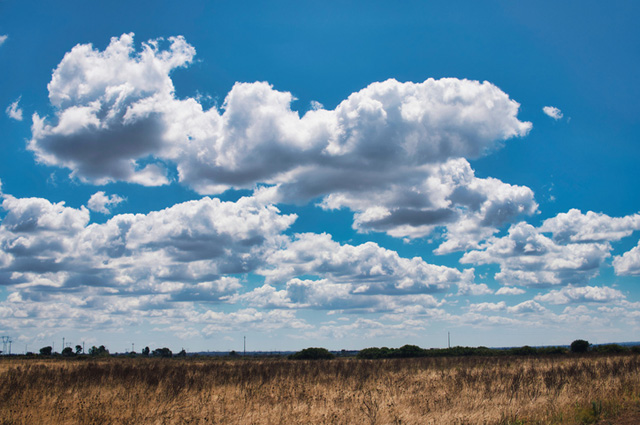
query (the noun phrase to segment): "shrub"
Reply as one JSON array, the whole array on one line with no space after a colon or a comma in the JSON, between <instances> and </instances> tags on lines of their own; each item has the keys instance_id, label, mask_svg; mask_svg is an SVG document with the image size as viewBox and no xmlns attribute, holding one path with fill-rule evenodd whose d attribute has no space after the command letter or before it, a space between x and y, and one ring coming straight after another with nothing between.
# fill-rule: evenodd
<instances>
[{"instance_id":1,"label":"shrub","mask_svg":"<svg viewBox=\"0 0 640 425\"><path fill-rule=\"evenodd\" d=\"M326 349L322 348L311 347L302 350L289 356L289 359L296 360L308 360L329 359L333 359L334 355Z\"/></svg>"},{"instance_id":2,"label":"shrub","mask_svg":"<svg viewBox=\"0 0 640 425\"><path fill-rule=\"evenodd\" d=\"M47 347L42 347L39 351L40 355L47 356L51 355L52 353L52 347L50 346L45 346Z\"/></svg>"}]
</instances>

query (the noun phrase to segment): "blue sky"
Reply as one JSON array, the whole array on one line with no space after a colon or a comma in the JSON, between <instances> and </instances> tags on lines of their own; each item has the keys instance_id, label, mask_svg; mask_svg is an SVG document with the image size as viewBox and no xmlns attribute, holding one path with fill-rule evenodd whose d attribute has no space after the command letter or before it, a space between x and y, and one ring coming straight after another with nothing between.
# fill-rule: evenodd
<instances>
[{"instance_id":1,"label":"blue sky","mask_svg":"<svg viewBox=\"0 0 640 425\"><path fill-rule=\"evenodd\" d=\"M0 333L14 338L13 352L67 343L104 344L113 352L144 346L194 350L241 350L244 335L250 350L291 350L311 346L344 349L410 344L442 348L450 331L453 345L494 346L567 344L578 337L597 343L640 340L640 216L638 212L640 87L635 80L640 58L639 7L635 2L464 1L352 2L158 2L58 3L0 0L0 142L0 195Z\"/></svg>"}]
</instances>

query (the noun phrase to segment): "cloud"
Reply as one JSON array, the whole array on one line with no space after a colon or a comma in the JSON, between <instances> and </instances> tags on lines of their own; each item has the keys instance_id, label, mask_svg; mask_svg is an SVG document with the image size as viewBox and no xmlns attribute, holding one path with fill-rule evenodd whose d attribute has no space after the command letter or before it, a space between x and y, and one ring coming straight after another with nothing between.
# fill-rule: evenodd
<instances>
[{"instance_id":1,"label":"cloud","mask_svg":"<svg viewBox=\"0 0 640 425\"><path fill-rule=\"evenodd\" d=\"M445 240L435 252L441 254L478 247L479 242L497 232L498 228L520 216L534 214L538 207L532 191L528 187L510 185L493 178L479 179L466 159L453 159L437 165L423 167L420 174L399 184L391 184L383 190L376 188L354 192L341 192L328 195L320 205L325 209L337 209L346 207L354 211L354 228L360 232L375 231L385 232L395 237L419 238L429 235L438 227L446 227Z\"/></svg>"},{"instance_id":2,"label":"cloud","mask_svg":"<svg viewBox=\"0 0 640 425\"><path fill-rule=\"evenodd\" d=\"M93 211L99 212L105 214L110 214L110 207L115 206L125 201L125 199L115 194L110 195L112 196L107 196L104 191L98 191L91 196L87 204L88 208Z\"/></svg>"},{"instance_id":3,"label":"cloud","mask_svg":"<svg viewBox=\"0 0 640 425\"><path fill-rule=\"evenodd\" d=\"M134 53L133 34L124 34L118 38L112 38L107 48L101 52L88 45L78 45L68 52L54 71L48 87L50 103L56 108L56 125L50 125L36 113L33 117L32 138L28 145L40 162L50 165L69 168L75 177L99 184L120 180L151 186L168 183L165 168L156 164L143 165L140 160L155 155L161 158L161 151L169 148L163 138L165 127L160 111L147 109L149 104L161 105L174 100L174 88L169 73L174 69L190 63L196 51L180 37L171 37L168 49L161 50L162 40L153 40L143 44L143 51Z\"/></svg>"},{"instance_id":4,"label":"cloud","mask_svg":"<svg viewBox=\"0 0 640 425\"><path fill-rule=\"evenodd\" d=\"M433 296L457 287L460 294L472 295L490 292L486 286L474 284L474 269L463 270L430 264L418 257L409 259L371 242L359 245L339 244L326 234L302 234L291 237L283 235L297 216L281 214L277 208L263 204L254 197L242 198L235 202L224 202L206 197L145 214L119 214L102 223L90 223L88 208L72 208L40 198L20 198L4 195L2 206L6 213L0 227L0 283L12 288L12 296L0 309L14 321L20 315L27 317L34 326L38 318L61 324L69 324L74 315L89 324L91 316L85 311L95 311L97 325L118 323L123 326L136 322L108 317L143 312L138 320L151 320L152 311L165 316L211 303L247 304L250 308L271 309L315 309L356 312L386 312L416 306L426 309L438 308L442 303ZM247 292L244 279L248 274L265 276L265 284ZM69 311L54 320L55 313L65 309ZM209 323L205 333L218 329Z\"/></svg>"},{"instance_id":5,"label":"cloud","mask_svg":"<svg viewBox=\"0 0 640 425\"><path fill-rule=\"evenodd\" d=\"M267 283L285 282L294 277L309 276L325 279L332 284L341 284L350 285L350 292L355 294L372 295L385 295L431 293L444 292L452 285L472 283L474 274L473 269L462 271L452 268L430 264L418 257L410 259L401 257L396 252L381 247L375 243L369 242L356 246L336 243L329 234L313 234L307 233L298 235L282 249L274 252L267 259L267 265L257 271L266 277Z\"/></svg>"},{"instance_id":6,"label":"cloud","mask_svg":"<svg viewBox=\"0 0 640 425\"><path fill-rule=\"evenodd\" d=\"M607 287L601 287L588 286L584 287L569 287L558 290L553 290L543 295L539 295L534 298L537 301L555 304L565 304L591 302L606 303L623 300L625 299L624 295L618 290Z\"/></svg>"},{"instance_id":7,"label":"cloud","mask_svg":"<svg viewBox=\"0 0 640 425\"><path fill-rule=\"evenodd\" d=\"M548 116L556 120L563 118L563 114L561 110L555 107L551 106L547 106L543 107L543 112Z\"/></svg>"},{"instance_id":8,"label":"cloud","mask_svg":"<svg viewBox=\"0 0 640 425\"><path fill-rule=\"evenodd\" d=\"M533 300L529 300L512 307L507 307L507 312L514 314L529 314L542 313L547 312L545 308Z\"/></svg>"},{"instance_id":9,"label":"cloud","mask_svg":"<svg viewBox=\"0 0 640 425\"><path fill-rule=\"evenodd\" d=\"M237 281L227 279L226 275L250 272L263 263L266 255L280 244L281 233L296 219L295 215L283 215L274 207L264 206L252 198L243 198L236 202L222 202L217 199L206 198L175 205L167 209L146 214L125 214L115 216L103 224L89 224L89 211L85 208L76 209L37 198L19 199L6 195L1 207L7 212L0 228L0 280L4 284L29 283L21 291L23 296L42 298L48 294L82 292L90 288L111 294L165 294L171 300L199 299L205 301L218 301L238 288Z\"/></svg>"},{"instance_id":10,"label":"cloud","mask_svg":"<svg viewBox=\"0 0 640 425\"><path fill-rule=\"evenodd\" d=\"M500 272L495 275L495 279L507 285L518 285L530 287L560 285L575 285L587 283L589 279L597 275L605 259L609 257L611 248L609 242L597 243L579 243L559 244L539 232L541 231L528 224L522 222L510 227L507 235L501 238L491 238L483 245L482 249L471 251L464 254L460 261L464 264L500 264Z\"/></svg>"},{"instance_id":11,"label":"cloud","mask_svg":"<svg viewBox=\"0 0 640 425\"><path fill-rule=\"evenodd\" d=\"M351 95L332 111L315 108L302 117L291 109L292 93L275 91L268 83L237 83L225 98L222 114L216 108L205 111L195 98L176 100L169 72L192 62L196 50L180 37L169 38L170 47L162 51L159 40L144 42L142 52L136 53L133 47L133 33L114 38L102 53L89 45L76 45L58 65L48 86L50 102L57 108L57 125L51 126L36 114L30 147L42 162L69 168L80 177L91 181L130 180L135 170L126 173L124 162L136 161L149 155L177 163L181 181L204 193L217 193L229 188L250 188L257 183L292 183L296 175L312 167L336 176L363 173L373 167L391 177L397 169L410 169L459 157L476 158L499 146L503 140L527 134L532 124L516 119L519 105L491 83L456 79L428 80L422 83L403 83L393 80L375 83ZM335 178L329 187L298 187L297 198L313 198L336 190ZM86 153L104 145L111 147L102 167L91 172L89 168L96 161Z\"/></svg>"},{"instance_id":12,"label":"cloud","mask_svg":"<svg viewBox=\"0 0 640 425\"><path fill-rule=\"evenodd\" d=\"M21 97L18 98L18 99L9 105L6 109L6 114L11 118L18 121L22 121L23 117L23 112L21 108L19 107L19 103L21 99Z\"/></svg>"},{"instance_id":13,"label":"cloud","mask_svg":"<svg viewBox=\"0 0 640 425\"><path fill-rule=\"evenodd\" d=\"M476 296L492 294L495 293L485 284L463 283L458 284L458 291L457 295L468 296Z\"/></svg>"},{"instance_id":14,"label":"cloud","mask_svg":"<svg viewBox=\"0 0 640 425\"><path fill-rule=\"evenodd\" d=\"M614 268L617 275L638 276L640 275L640 241L638 245L620 256L616 256L613 261Z\"/></svg>"},{"instance_id":15,"label":"cloud","mask_svg":"<svg viewBox=\"0 0 640 425\"><path fill-rule=\"evenodd\" d=\"M236 83L226 97L221 108L204 109L197 98L176 99L170 74L177 68L191 64L196 50L180 37L170 38L168 48L161 39L143 43L141 53L134 50L132 33L113 39L103 52L88 45L78 45L68 52L55 70L48 88L51 103L57 110L53 125L35 113L29 147L40 162L70 169L72 177L98 184L119 180L152 186L169 183L166 166L176 166L179 181L203 194L217 194L231 188L248 189L266 185L259 193L265 203L301 203L322 197L323 208L349 208L355 213L354 226L360 231L381 231L397 237L423 237L439 226L447 227L447 242L440 250L441 254L474 246L520 214L531 214L537 210L531 189L475 177L467 159L477 158L499 148L508 139L527 135L532 123L517 120L519 104L491 83L451 78L414 83L391 80L373 83L343 100L334 110L325 110L318 102L302 116L291 108L293 94L277 91L266 82Z\"/></svg>"},{"instance_id":16,"label":"cloud","mask_svg":"<svg viewBox=\"0 0 640 425\"><path fill-rule=\"evenodd\" d=\"M326 234L307 234L298 234L279 249L272 252L263 266L256 272L266 277L266 284L250 292L238 296L236 300L255 307L268 308L304 308L349 311L389 311L409 305L419 305L433 307L441 305L431 294L447 292L451 286L458 286L458 295L479 295L491 292L486 285L473 284L474 274L472 269L463 271L443 266L432 265L417 257L410 259L401 257L395 252L381 247L371 242L360 245L339 244Z\"/></svg>"},{"instance_id":17,"label":"cloud","mask_svg":"<svg viewBox=\"0 0 640 425\"><path fill-rule=\"evenodd\" d=\"M469 311L474 312L491 312L506 311L507 307L506 303L503 301L496 303L489 303L489 302L473 304L469 306Z\"/></svg>"},{"instance_id":18,"label":"cloud","mask_svg":"<svg viewBox=\"0 0 640 425\"><path fill-rule=\"evenodd\" d=\"M580 210L572 209L565 213L558 214L556 217L550 218L545 220L540 228L540 231L553 233L553 239L558 242L562 243L575 242L592 242L615 241L619 240L630 235L635 231L640 229L640 214L636 214L623 217L617 217L613 218L601 213L597 213L590 211L583 215Z\"/></svg>"},{"instance_id":19,"label":"cloud","mask_svg":"<svg viewBox=\"0 0 640 425\"><path fill-rule=\"evenodd\" d=\"M296 318L294 311L278 310L272 310L267 312L263 312L252 308L248 308L229 313L209 311L203 315L203 319L207 324L203 329L203 334L210 336L220 332L232 330L246 331L248 329L255 329L267 332L282 328L305 329L311 327L305 321Z\"/></svg>"},{"instance_id":20,"label":"cloud","mask_svg":"<svg viewBox=\"0 0 640 425\"><path fill-rule=\"evenodd\" d=\"M7 40L8 36L6 35L0 35L0 46Z\"/></svg>"},{"instance_id":21,"label":"cloud","mask_svg":"<svg viewBox=\"0 0 640 425\"><path fill-rule=\"evenodd\" d=\"M526 291L520 288L503 286L496 291L496 295L520 295L525 293Z\"/></svg>"}]
</instances>

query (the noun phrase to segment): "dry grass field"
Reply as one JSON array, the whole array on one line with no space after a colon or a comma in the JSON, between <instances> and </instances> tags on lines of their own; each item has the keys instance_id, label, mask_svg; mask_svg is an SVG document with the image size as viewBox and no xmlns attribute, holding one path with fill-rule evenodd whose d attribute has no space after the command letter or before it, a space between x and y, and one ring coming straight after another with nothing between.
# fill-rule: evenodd
<instances>
[{"instance_id":1,"label":"dry grass field","mask_svg":"<svg viewBox=\"0 0 640 425\"><path fill-rule=\"evenodd\" d=\"M73 360L3 359L0 363L0 424L353 424L444 424L448 425L633 423L629 417L640 407L640 355L627 354L605 356L526 358L507 357L493 358L428 358L385 360L338 359L326 361L294 361L282 359L177 359L117 358Z\"/></svg>"}]
</instances>

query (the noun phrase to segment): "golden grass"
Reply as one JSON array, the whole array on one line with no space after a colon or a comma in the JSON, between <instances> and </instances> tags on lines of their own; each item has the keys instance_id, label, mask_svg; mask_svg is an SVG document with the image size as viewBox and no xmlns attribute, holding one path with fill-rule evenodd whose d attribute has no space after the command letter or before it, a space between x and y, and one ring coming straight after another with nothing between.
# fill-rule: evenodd
<instances>
[{"instance_id":1,"label":"golden grass","mask_svg":"<svg viewBox=\"0 0 640 425\"><path fill-rule=\"evenodd\" d=\"M328 361L293 361L282 359L247 360L110 358L98 360L73 360L3 359L0 363L0 424L434 424L458 425L525 424L573 424L592 423L615 416L617 412L638 405L640 392L640 357L636 355L618 355L605 357L493 358L455 358L376 360L339 359Z\"/></svg>"}]
</instances>

